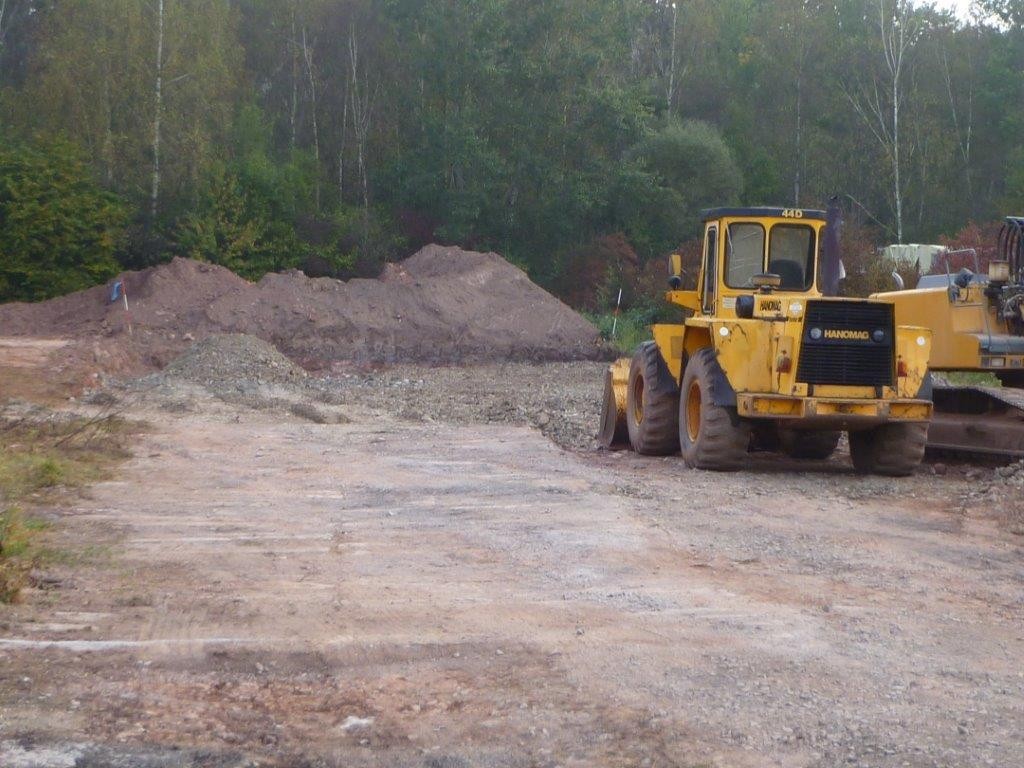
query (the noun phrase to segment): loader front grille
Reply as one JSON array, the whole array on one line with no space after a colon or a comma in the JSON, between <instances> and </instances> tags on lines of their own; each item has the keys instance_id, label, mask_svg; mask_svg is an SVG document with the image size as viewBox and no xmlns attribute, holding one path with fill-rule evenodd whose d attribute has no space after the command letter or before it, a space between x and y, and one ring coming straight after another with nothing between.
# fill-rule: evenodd
<instances>
[{"instance_id":1,"label":"loader front grille","mask_svg":"<svg viewBox=\"0 0 1024 768\"><path fill-rule=\"evenodd\" d=\"M797 381L813 385L892 386L894 378L894 309L892 304L862 301L815 300L808 302L804 323L802 342L797 371Z\"/></svg>"}]
</instances>

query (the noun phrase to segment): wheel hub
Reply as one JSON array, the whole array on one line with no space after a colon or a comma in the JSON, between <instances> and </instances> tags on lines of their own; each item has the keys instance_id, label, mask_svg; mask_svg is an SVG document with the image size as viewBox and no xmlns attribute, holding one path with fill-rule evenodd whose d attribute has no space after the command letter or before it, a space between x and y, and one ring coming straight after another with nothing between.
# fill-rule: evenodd
<instances>
[{"instance_id":1,"label":"wheel hub","mask_svg":"<svg viewBox=\"0 0 1024 768\"><path fill-rule=\"evenodd\" d=\"M696 442L699 436L700 430L701 410L702 398L699 384L696 380L691 383L686 396L686 427L688 436L691 442Z\"/></svg>"},{"instance_id":2,"label":"wheel hub","mask_svg":"<svg viewBox=\"0 0 1024 768\"><path fill-rule=\"evenodd\" d=\"M634 381L633 388L633 414L635 423L639 424L643 422L644 389L645 389L643 376L637 376Z\"/></svg>"}]
</instances>

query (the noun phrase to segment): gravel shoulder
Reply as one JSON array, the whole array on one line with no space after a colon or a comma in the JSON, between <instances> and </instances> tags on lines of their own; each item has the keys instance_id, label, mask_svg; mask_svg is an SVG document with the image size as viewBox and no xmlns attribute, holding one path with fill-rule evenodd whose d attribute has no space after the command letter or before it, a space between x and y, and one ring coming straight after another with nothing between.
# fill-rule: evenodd
<instances>
[{"instance_id":1,"label":"gravel shoulder","mask_svg":"<svg viewBox=\"0 0 1024 768\"><path fill-rule=\"evenodd\" d=\"M1001 524L974 489L997 476L954 465L901 480L857 477L842 457L811 465L756 456L746 472L725 475L686 470L680 461L595 452L589 439L600 395L599 364L576 364L334 370L325 380L288 376L237 382L164 376L106 392L153 425L124 474L69 509L60 509L62 547L85 556L52 565L51 588L4 612L0 626L0 765L560 766L1009 766L1023 763L1024 540Z\"/></svg>"}]
</instances>

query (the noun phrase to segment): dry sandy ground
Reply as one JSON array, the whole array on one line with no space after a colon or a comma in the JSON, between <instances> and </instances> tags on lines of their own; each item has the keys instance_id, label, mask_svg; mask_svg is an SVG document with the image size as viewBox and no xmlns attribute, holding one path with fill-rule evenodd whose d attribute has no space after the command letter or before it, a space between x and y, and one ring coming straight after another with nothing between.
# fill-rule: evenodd
<instances>
[{"instance_id":1,"label":"dry sandy ground","mask_svg":"<svg viewBox=\"0 0 1024 768\"><path fill-rule=\"evenodd\" d=\"M679 460L564 451L533 429L517 426L411 422L364 414L348 424L316 425L290 417L224 407L215 412L146 413L154 425L123 474L70 509L54 510L68 561L50 568L57 585L0 614L0 766L414 766L428 768L559 766L1016 766L1024 764L1024 541L956 507L967 486L960 473L898 481L855 477L841 460L811 466L757 459L746 473L719 475L685 470Z\"/></svg>"}]
</instances>

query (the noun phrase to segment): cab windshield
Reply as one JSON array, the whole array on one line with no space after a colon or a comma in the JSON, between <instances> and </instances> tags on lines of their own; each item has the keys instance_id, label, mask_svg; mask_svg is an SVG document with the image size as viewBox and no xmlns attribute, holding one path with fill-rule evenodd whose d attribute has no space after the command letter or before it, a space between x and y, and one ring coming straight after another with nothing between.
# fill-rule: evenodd
<instances>
[{"instance_id":1,"label":"cab windshield","mask_svg":"<svg viewBox=\"0 0 1024 768\"><path fill-rule=\"evenodd\" d=\"M809 289L813 283L815 263L815 234L813 228L803 225L790 225L781 224L772 226L770 240L768 272L782 277L781 290L790 290L801 291Z\"/></svg>"},{"instance_id":2,"label":"cab windshield","mask_svg":"<svg viewBox=\"0 0 1024 768\"><path fill-rule=\"evenodd\" d=\"M764 272L780 275L781 281L780 290L801 291L808 290L813 284L815 261L815 232L811 226L790 224L777 224L771 227L767 250L765 229L761 224L749 222L739 222L729 225L727 232L725 282L729 288L753 288L753 277Z\"/></svg>"}]
</instances>

